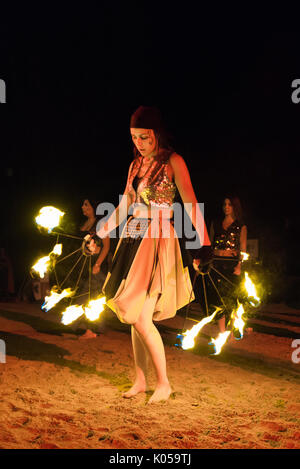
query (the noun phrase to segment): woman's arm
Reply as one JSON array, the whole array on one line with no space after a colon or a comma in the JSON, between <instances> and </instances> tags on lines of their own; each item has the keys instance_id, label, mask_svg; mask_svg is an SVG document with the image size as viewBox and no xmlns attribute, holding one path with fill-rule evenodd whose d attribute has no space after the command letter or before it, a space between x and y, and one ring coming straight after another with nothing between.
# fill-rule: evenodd
<instances>
[{"instance_id":1,"label":"woman's arm","mask_svg":"<svg viewBox=\"0 0 300 469\"><path fill-rule=\"evenodd\" d=\"M198 204L191 181L189 172L185 162L183 158L179 154L173 153L170 158L170 164L173 170L174 174L174 180L179 191L182 200L185 205L185 208L196 231L200 240L201 246L209 246L211 245L203 215Z\"/></svg>"},{"instance_id":2,"label":"woman's arm","mask_svg":"<svg viewBox=\"0 0 300 469\"><path fill-rule=\"evenodd\" d=\"M243 225L241 229L240 238L240 252L246 252L247 246L247 229L246 225ZM234 270L234 274L236 275L240 275L241 273L241 261L239 261Z\"/></svg>"},{"instance_id":3,"label":"woman's arm","mask_svg":"<svg viewBox=\"0 0 300 469\"><path fill-rule=\"evenodd\" d=\"M130 175L133 167L134 161L133 161L130 166L128 173L128 175L126 187L120 202L117 208L115 209L106 222L97 232L97 236L103 239L109 235L109 233L119 226L127 217L129 208L132 203L132 197L129 192L129 185Z\"/></svg>"},{"instance_id":4,"label":"woman's arm","mask_svg":"<svg viewBox=\"0 0 300 469\"><path fill-rule=\"evenodd\" d=\"M95 264L94 263L93 272L94 274L98 273L100 269L102 263L108 254L109 253L110 245L110 239L108 235L107 237L102 239L103 245L97 260Z\"/></svg>"}]
</instances>

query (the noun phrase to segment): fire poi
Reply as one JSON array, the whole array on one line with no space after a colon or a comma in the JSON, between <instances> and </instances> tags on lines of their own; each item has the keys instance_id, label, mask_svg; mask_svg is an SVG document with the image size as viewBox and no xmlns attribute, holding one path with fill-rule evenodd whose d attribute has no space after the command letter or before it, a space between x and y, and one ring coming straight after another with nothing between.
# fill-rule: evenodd
<instances>
[{"instance_id":1,"label":"fire poi","mask_svg":"<svg viewBox=\"0 0 300 469\"><path fill-rule=\"evenodd\" d=\"M76 291L87 257L94 252L88 249L90 241L92 247L92 237L89 235L82 238L62 232L58 233L53 231L54 228L59 226L60 220L64 216L64 212L52 206L47 206L40 209L39 215L35 219L39 228L46 229L49 234L56 234L58 240L60 236L68 238L78 239L81 245L80 248L67 255L58 261L60 262L76 253L80 252L80 256L76 263L77 265L79 260L84 259L84 263L80 270L80 275L77 281L75 288L62 288L63 283L69 279L70 271L64 280L53 286L49 296L45 296L45 300L41 308L47 312L49 311L63 299L68 298L72 301L76 295ZM66 325L75 321L84 314L89 321L94 321L98 319L105 306L105 297L101 295L96 298L90 300L85 304L79 305L71 304L62 311L62 317L61 322ZM32 267L31 271L40 276L40 278L44 278L46 272L53 271L57 262L57 258L62 255L63 246L57 242L49 255L41 257Z\"/></svg>"},{"instance_id":2,"label":"fire poi","mask_svg":"<svg viewBox=\"0 0 300 469\"><path fill-rule=\"evenodd\" d=\"M78 239L83 245L78 249L58 261L60 262L78 252L82 252L76 264L85 256L93 253L92 246L92 239L90 235L84 237L84 239L64 233L55 233L53 229L59 226L60 220L64 216L64 212L52 206L46 206L41 208L39 214L35 219L37 225L41 228L47 229L49 234L56 234L58 242L59 236ZM88 303L79 305L71 304L62 311L62 317L61 322L66 325L71 324L83 315L90 321L95 321L99 319L101 313L104 309L106 298L100 294L97 298L89 299ZM245 323L243 316L245 312L243 304L237 301L237 307L232 311L230 320L228 324L232 328L219 334L217 338L211 338L210 344L214 346L215 351L214 355L220 354L232 331L236 339L243 339ZM223 308L217 306L213 313L203 318L189 330L183 332L176 337L180 339L180 347L184 350L192 349L195 345L195 340L204 326L212 322ZM62 284L68 279L68 275L61 284L53 286L49 296L46 296L42 308L46 313L50 310L62 300L66 298L70 298L71 302L76 298L76 288L62 288ZM63 246L57 242L49 254L40 258L30 269L42 278L44 278L46 272L54 268L58 257L62 255ZM248 272L245 272L244 286L251 305L256 306L260 303L260 299L257 295L256 289L254 284L249 276ZM249 259L249 254L241 251L241 256L242 262ZM89 242L91 242L91 250L88 249Z\"/></svg>"}]
</instances>

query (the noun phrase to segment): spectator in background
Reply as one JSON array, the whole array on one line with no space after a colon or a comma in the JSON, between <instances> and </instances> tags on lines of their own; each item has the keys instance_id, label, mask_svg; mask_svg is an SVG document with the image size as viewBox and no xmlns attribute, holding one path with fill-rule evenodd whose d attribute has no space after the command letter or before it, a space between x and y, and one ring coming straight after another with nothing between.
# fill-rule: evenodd
<instances>
[{"instance_id":1,"label":"spectator in background","mask_svg":"<svg viewBox=\"0 0 300 469\"><path fill-rule=\"evenodd\" d=\"M241 252L246 252L247 244L247 227L244 223L241 202L237 196L228 196L224 198L222 207L223 211L223 216L212 222L210 229L210 237L214 251L214 262L215 268L235 285L239 283L241 272ZM235 287L230 285L226 280L214 272L212 273L218 289L223 296L232 294ZM226 331L226 314L223 314L219 321L219 326L220 332ZM214 304L220 305L220 300L214 293Z\"/></svg>"},{"instance_id":2,"label":"spectator in background","mask_svg":"<svg viewBox=\"0 0 300 469\"><path fill-rule=\"evenodd\" d=\"M97 203L93 198L89 197L90 198L84 198L81 209L83 214L86 219L79 229L79 235L84 237L91 234L91 238L86 244L87 249L91 252L92 273L91 278L91 282L89 285L89 274L83 277L77 294L88 292L90 287L91 300L100 294L111 262L112 256L110 249L110 240L109 236L102 239L98 238L96 234L96 229L98 221L99 221L96 216ZM86 328L85 333L79 338L84 339L95 338L99 329L96 323L91 323L86 320L78 320L78 329ZM87 302L89 297L88 293L79 298L78 304L82 304ZM92 327L94 331L91 330Z\"/></svg>"}]
</instances>

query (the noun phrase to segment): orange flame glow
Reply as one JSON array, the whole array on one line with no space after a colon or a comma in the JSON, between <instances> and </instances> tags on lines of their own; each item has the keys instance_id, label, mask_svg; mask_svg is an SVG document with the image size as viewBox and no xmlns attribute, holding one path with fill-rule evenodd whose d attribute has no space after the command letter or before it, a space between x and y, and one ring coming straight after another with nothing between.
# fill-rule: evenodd
<instances>
[{"instance_id":1,"label":"orange flame glow","mask_svg":"<svg viewBox=\"0 0 300 469\"><path fill-rule=\"evenodd\" d=\"M217 312L219 312L222 308L217 307L217 309L209 316L204 318L197 324L187 331L182 334L185 337L182 339L182 343L181 347L185 350L188 349L193 348L195 344L194 340L195 338L203 327L207 324L212 321L215 316Z\"/></svg>"},{"instance_id":2,"label":"orange flame glow","mask_svg":"<svg viewBox=\"0 0 300 469\"><path fill-rule=\"evenodd\" d=\"M219 333L218 337L216 339L212 339L211 342L215 347L215 353L212 355L216 355L220 354L221 351L223 346L226 342L228 338L231 333L231 331L226 331L222 333Z\"/></svg>"},{"instance_id":3,"label":"orange flame glow","mask_svg":"<svg viewBox=\"0 0 300 469\"><path fill-rule=\"evenodd\" d=\"M244 285L247 292L248 296L249 297L254 299L256 303L260 303L260 299L257 295L256 289L254 284L250 278L247 272L245 272L245 278ZM255 302L254 304L251 300L250 303L254 306L255 306Z\"/></svg>"},{"instance_id":4,"label":"orange flame glow","mask_svg":"<svg viewBox=\"0 0 300 469\"><path fill-rule=\"evenodd\" d=\"M248 260L250 255L248 253L244 252L241 251L240 253L242 257L242 262Z\"/></svg>"},{"instance_id":5,"label":"orange flame glow","mask_svg":"<svg viewBox=\"0 0 300 469\"><path fill-rule=\"evenodd\" d=\"M100 315L104 308L106 298L102 296L94 300L90 300L87 306L85 306L85 315L90 321L94 321L98 319Z\"/></svg>"},{"instance_id":6,"label":"orange flame glow","mask_svg":"<svg viewBox=\"0 0 300 469\"><path fill-rule=\"evenodd\" d=\"M77 319L84 314L84 310L82 305L78 306L79 305L72 305L68 307L67 307L63 314L61 322L65 325L68 325L75 321Z\"/></svg>"},{"instance_id":7,"label":"orange flame glow","mask_svg":"<svg viewBox=\"0 0 300 469\"><path fill-rule=\"evenodd\" d=\"M51 261L50 256L45 256L41 258L32 266L32 270L33 270L38 273L41 278L44 278L45 273L46 273Z\"/></svg>"},{"instance_id":8,"label":"orange flame glow","mask_svg":"<svg viewBox=\"0 0 300 469\"><path fill-rule=\"evenodd\" d=\"M36 223L40 226L44 228L48 229L48 232L51 232L54 227L58 226L60 222L60 219L64 214L65 213L56 208L52 206L46 206L41 208L38 215L35 219Z\"/></svg>"},{"instance_id":9,"label":"orange flame glow","mask_svg":"<svg viewBox=\"0 0 300 469\"><path fill-rule=\"evenodd\" d=\"M72 296L75 292L70 289L71 288L65 289L60 293L59 293L53 288L50 293L50 296L46 296L44 304L42 305L42 309L43 309L48 312L48 311L56 305L63 298Z\"/></svg>"},{"instance_id":10,"label":"orange flame glow","mask_svg":"<svg viewBox=\"0 0 300 469\"><path fill-rule=\"evenodd\" d=\"M50 255L52 254L58 256L60 256L62 252L62 244L56 244L53 249L53 250L50 254Z\"/></svg>"},{"instance_id":11,"label":"orange flame glow","mask_svg":"<svg viewBox=\"0 0 300 469\"><path fill-rule=\"evenodd\" d=\"M234 319L233 327L236 329L238 329L240 334L241 338L243 337L243 332L245 324L244 319L243 321L242 316L245 312L243 306L243 305L238 302L238 309L234 312L232 316Z\"/></svg>"}]
</instances>

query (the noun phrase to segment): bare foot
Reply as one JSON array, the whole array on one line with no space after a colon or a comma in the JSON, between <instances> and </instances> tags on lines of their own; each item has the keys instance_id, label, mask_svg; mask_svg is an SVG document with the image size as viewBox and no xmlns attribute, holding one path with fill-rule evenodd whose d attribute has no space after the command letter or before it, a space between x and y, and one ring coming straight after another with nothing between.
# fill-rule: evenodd
<instances>
[{"instance_id":1,"label":"bare foot","mask_svg":"<svg viewBox=\"0 0 300 469\"><path fill-rule=\"evenodd\" d=\"M92 331L88 329L83 335L79 337L80 340L85 339L90 339L98 337L96 336L98 335L92 332Z\"/></svg>"},{"instance_id":2,"label":"bare foot","mask_svg":"<svg viewBox=\"0 0 300 469\"><path fill-rule=\"evenodd\" d=\"M141 392L146 392L147 388L145 384L139 383L135 383L128 391L122 394L122 397L126 398L130 398L135 396L136 395Z\"/></svg>"},{"instance_id":3,"label":"bare foot","mask_svg":"<svg viewBox=\"0 0 300 469\"><path fill-rule=\"evenodd\" d=\"M171 387L169 383L165 383L167 384L157 386L157 387L155 391L149 400L148 404L164 401L167 401L172 392L172 391Z\"/></svg>"}]
</instances>

